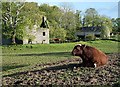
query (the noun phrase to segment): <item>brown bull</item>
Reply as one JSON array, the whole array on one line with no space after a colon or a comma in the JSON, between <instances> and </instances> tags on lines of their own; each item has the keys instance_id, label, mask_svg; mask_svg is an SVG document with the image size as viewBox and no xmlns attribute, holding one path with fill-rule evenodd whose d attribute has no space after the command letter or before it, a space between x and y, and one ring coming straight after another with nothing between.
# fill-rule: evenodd
<instances>
[{"instance_id":1,"label":"brown bull","mask_svg":"<svg viewBox=\"0 0 120 87\"><path fill-rule=\"evenodd\" d=\"M76 45L73 50L72 53L74 56L80 56L81 57L83 61L82 64L83 66L92 67L96 67L104 65L107 63L108 59L107 55L106 55L101 51L93 47L79 44L80 45Z\"/></svg>"}]
</instances>

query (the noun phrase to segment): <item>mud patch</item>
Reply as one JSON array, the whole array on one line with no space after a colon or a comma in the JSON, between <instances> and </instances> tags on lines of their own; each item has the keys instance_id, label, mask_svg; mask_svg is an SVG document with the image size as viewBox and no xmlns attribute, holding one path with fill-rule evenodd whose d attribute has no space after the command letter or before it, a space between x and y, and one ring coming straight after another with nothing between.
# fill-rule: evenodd
<instances>
[{"instance_id":1,"label":"mud patch","mask_svg":"<svg viewBox=\"0 0 120 87\"><path fill-rule=\"evenodd\" d=\"M57 62L55 63L39 64L34 67L38 67L41 66L44 67L40 70L32 71L21 73L8 77L3 77L2 82L3 85L112 85L112 86L117 84L118 85L120 79L119 74L120 76L120 63L119 56L120 58L120 53L115 53L113 54L108 54L109 58L109 63L104 66L96 68L87 67L83 67L79 62L83 62L81 60L77 58L71 59L66 60Z\"/></svg>"}]
</instances>

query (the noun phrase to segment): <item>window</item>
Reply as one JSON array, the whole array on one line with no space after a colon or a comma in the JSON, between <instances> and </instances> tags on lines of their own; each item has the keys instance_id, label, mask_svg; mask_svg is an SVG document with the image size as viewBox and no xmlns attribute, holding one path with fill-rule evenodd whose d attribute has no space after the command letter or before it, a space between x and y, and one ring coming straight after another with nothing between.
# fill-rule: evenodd
<instances>
[{"instance_id":1,"label":"window","mask_svg":"<svg viewBox=\"0 0 120 87\"><path fill-rule=\"evenodd\" d=\"M45 32L43 32L43 36L45 36Z\"/></svg>"}]
</instances>

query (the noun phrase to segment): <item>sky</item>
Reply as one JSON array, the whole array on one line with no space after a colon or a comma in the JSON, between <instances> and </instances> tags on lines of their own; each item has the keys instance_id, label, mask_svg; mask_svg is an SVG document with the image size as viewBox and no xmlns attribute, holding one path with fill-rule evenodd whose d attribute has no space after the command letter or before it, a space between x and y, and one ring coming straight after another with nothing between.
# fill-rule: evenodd
<instances>
[{"instance_id":1,"label":"sky","mask_svg":"<svg viewBox=\"0 0 120 87\"><path fill-rule=\"evenodd\" d=\"M91 8L95 8L100 15L105 15L111 18L117 18L118 17L118 13L119 11L120 12L119 10L118 12L118 8L119 6L120 7L119 5L118 7L118 2L120 1L120 0L25 0L28 2L38 2L36 3L41 4L46 3L50 5L55 5L60 7L61 5L61 3L65 2L70 4L71 8L74 10L78 10L82 11L83 14L86 10L86 9Z\"/></svg>"}]
</instances>

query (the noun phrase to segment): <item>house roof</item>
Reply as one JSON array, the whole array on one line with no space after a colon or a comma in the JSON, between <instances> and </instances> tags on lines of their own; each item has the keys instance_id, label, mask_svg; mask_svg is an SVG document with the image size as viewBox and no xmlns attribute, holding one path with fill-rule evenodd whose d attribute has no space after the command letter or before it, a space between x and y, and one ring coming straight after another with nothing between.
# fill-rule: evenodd
<instances>
[{"instance_id":1,"label":"house roof","mask_svg":"<svg viewBox=\"0 0 120 87\"><path fill-rule=\"evenodd\" d=\"M81 27L81 32L100 32L101 31L101 27Z\"/></svg>"}]
</instances>

